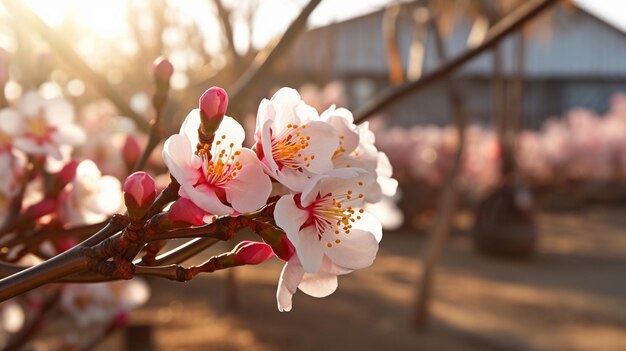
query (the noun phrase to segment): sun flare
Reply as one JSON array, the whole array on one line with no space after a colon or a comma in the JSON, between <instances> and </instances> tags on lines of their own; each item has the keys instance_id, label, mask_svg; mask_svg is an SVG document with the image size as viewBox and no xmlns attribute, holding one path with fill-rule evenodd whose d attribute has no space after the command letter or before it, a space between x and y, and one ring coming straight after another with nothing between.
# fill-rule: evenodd
<instances>
[{"instance_id":1,"label":"sun flare","mask_svg":"<svg viewBox=\"0 0 626 351\"><path fill-rule=\"evenodd\" d=\"M117 37L123 34L127 31L126 22L126 8L124 0L111 0L105 1L101 0L91 1L69 0L57 0L53 1L45 0L26 0L26 2L45 22L54 27L59 25L68 19L70 19L84 28L88 29L98 36L109 39Z\"/></svg>"}]
</instances>

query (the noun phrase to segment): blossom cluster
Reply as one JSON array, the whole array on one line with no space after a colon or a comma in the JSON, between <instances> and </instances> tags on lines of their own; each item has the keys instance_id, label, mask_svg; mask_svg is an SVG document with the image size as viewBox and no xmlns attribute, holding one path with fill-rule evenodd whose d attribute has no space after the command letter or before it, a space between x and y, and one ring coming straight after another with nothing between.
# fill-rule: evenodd
<instances>
[{"instance_id":1,"label":"blossom cluster","mask_svg":"<svg viewBox=\"0 0 626 351\"><path fill-rule=\"evenodd\" d=\"M75 113L72 105L61 97L50 99L43 98L37 91L27 91L12 104L0 110L0 231L0 244L8 248L2 255L3 260L24 265L37 265L43 258L52 257L78 244L78 239L71 236L36 241L37 247L27 247L22 243L38 236L45 236L46 231L96 224L108 219L111 215L123 209L122 188L120 181L114 176L104 175L93 160L76 158L75 150L87 144L87 135L84 129L75 122ZM109 316L112 311L134 307L126 304L129 297L111 298L108 305L103 304L95 298L113 290L130 288L127 282L86 285L80 288L68 284L59 290L64 310L80 324L91 315ZM18 331L26 315L34 313L41 308L37 292L26 296L28 303L24 308L18 302L2 309L2 313L11 323L2 323L0 329L9 332ZM19 208L13 208L15 199L22 199ZM81 290L81 297L75 299L77 290ZM76 305L82 309L80 313L76 313Z\"/></svg>"},{"instance_id":2,"label":"blossom cluster","mask_svg":"<svg viewBox=\"0 0 626 351\"><path fill-rule=\"evenodd\" d=\"M612 98L610 110L602 116L590 110L580 108L572 110L559 118L555 117L547 119L538 130L523 130L518 134L515 153L519 174L529 185L542 186L558 184L567 181L611 181L626 179L626 95L617 94ZM433 187L441 186L445 175L450 169L458 141L456 129L452 126L415 126L408 128L393 127L386 128L376 120L377 146L388 155L399 180L407 184L417 182ZM501 152L497 134L493 129L476 125L467 128L463 160L459 179L462 192L467 196L480 198L500 183Z\"/></svg>"},{"instance_id":3,"label":"blossom cluster","mask_svg":"<svg viewBox=\"0 0 626 351\"><path fill-rule=\"evenodd\" d=\"M370 266L375 258L382 235L381 223L364 209L366 203L375 203L396 192L397 182L393 179L391 166L385 154L376 149L374 136L367 123L356 125L349 110L332 106L321 113L304 102L296 90L288 88L279 89L271 99L262 99L257 112L254 145L250 148L242 146L245 136L243 127L233 118L225 115L228 101L226 93L221 88L211 88L200 98L199 109L191 111L180 128L179 134L169 137L164 144L163 157L172 177L180 184L179 199L171 206L171 218L195 225L212 222L221 217L248 214L271 204L273 211L271 222L284 231L287 246L293 249L275 253L286 262L276 291L279 311L289 311L292 306L292 297L298 288L310 296L325 297L337 289L337 276Z\"/></svg>"}]
</instances>

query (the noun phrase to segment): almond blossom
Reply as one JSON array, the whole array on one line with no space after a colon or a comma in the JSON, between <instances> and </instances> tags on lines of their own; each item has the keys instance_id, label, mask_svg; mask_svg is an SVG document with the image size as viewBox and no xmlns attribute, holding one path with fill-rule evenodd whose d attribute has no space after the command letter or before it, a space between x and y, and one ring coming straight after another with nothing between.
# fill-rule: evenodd
<instances>
[{"instance_id":1,"label":"almond blossom","mask_svg":"<svg viewBox=\"0 0 626 351\"><path fill-rule=\"evenodd\" d=\"M398 182L392 178L392 168L388 158L383 152L379 152L375 145L375 137L373 132L369 128L369 123L365 122L357 126L354 123L354 118L351 112L344 108L337 108L333 105L321 114L320 119L333 126L339 139L339 145L333 155L332 160L335 168L350 167L355 167L365 169L376 181L371 183L370 187L366 192L366 202L375 203L381 200L384 196L393 196L397 190Z\"/></svg>"},{"instance_id":2,"label":"almond blossom","mask_svg":"<svg viewBox=\"0 0 626 351\"><path fill-rule=\"evenodd\" d=\"M68 284L62 288L61 303L62 310L71 316L75 320L79 327L86 327L109 322L118 315L125 313L145 303L148 299L150 295L150 289L148 285L144 280L138 279L134 279L129 281L122 281L88 284Z\"/></svg>"},{"instance_id":3,"label":"almond blossom","mask_svg":"<svg viewBox=\"0 0 626 351\"><path fill-rule=\"evenodd\" d=\"M276 92L270 100L264 99L258 108L255 137L257 154L264 166L266 173L293 191L301 191L308 180L312 176L325 173L333 168L332 157L339 145L339 140L332 126L320 120L317 111L302 101L297 91L290 88L282 88Z\"/></svg>"},{"instance_id":4,"label":"almond blossom","mask_svg":"<svg viewBox=\"0 0 626 351\"><path fill-rule=\"evenodd\" d=\"M15 136L13 143L15 147L28 154L43 156L50 156L57 159L62 159L61 145L77 146L85 142L86 138L84 131L74 123L74 111L72 106L61 98L46 100L33 91L29 91L24 94L19 101L15 110L11 109L4 112L6 116L11 114L21 117L19 124L15 124L11 128Z\"/></svg>"},{"instance_id":5,"label":"almond blossom","mask_svg":"<svg viewBox=\"0 0 626 351\"><path fill-rule=\"evenodd\" d=\"M109 216L120 210L122 206L122 193L121 184L118 179L112 176L102 175L96 164L89 160L85 160L80 163L77 168L75 177L65 190L59 197L59 215L66 223L77 225L97 223L104 220Z\"/></svg>"},{"instance_id":6,"label":"almond blossom","mask_svg":"<svg viewBox=\"0 0 626 351\"><path fill-rule=\"evenodd\" d=\"M378 243L382 237L382 230L379 220L363 210L365 192L373 181L366 170L355 168L334 169L324 175L313 177L300 194L282 196L277 202L274 214L276 224L286 232L287 236L296 249L296 253L285 266L281 275L277 296L279 310L289 311L291 307L291 297L297 287L312 296L320 297L330 295L336 288L337 275L348 273L353 270L367 267L373 263L378 249Z\"/></svg>"},{"instance_id":7,"label":"almond blossom","mask_svg":"<svg viewBox=\"0 0 626 351\"><path fill-rule=\"evenodd\" d=\"M198 129L200 125L200 114L198 109L193 109L186 118L178 134L168 138L164 145L163 158L172 175L180 185L180 196L189 199L197 206L212 215L229 215L237 212L242 213L254 211L265 205L267 199L271 191L271 181L265 174L261 165L255 154L249 149L241 147L244 139L244 131L240 124L231 117L225 116L215 134L215 138L210 149L210 154L196 152L196 146L198 142Z\"/></svg>"}]
</instances>

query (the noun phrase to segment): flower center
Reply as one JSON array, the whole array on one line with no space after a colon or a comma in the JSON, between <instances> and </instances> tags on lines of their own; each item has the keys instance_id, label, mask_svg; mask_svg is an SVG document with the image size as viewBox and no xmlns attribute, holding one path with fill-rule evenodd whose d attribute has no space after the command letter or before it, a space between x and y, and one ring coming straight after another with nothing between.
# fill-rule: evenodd
<instances>
[{"instance_id":1,"label":"flower center","mask_svg":"<svg viewBox=\"0 0 626 351\"><path fill-rule=\"evenodd\" d=\"M271 146L272 144L272 156L275 162L281 167L287 167L293 169L299 169L310 166L310 160L314 159L315 155L307 156L302 155L302 151L308 148L309 144L310 136L303 136L302 131L306 128L306 124L301 126L289 124L283 131L277 135L272 137Z\"/></svg>"},{"instance_id":2,"label":"flower center","mask_svg":"<svg viewBox=\"0 0 626 351\"><path fill-rule=\"evenodd\" d=\"M39 115L34 117L28 118L25 119L27 134L38 142L41 143L45 141L49 138L50 134L54 129L54 128L48 126L43 116Z\"/></svg>"},{"instance_id":3,"label":"flower center","mask_svg":"<svg viewBox=\"0 0 626 351\"><path fill-rule=\"evenodd\" d=\"M365 211L362 209L355 210L348 204L358 199L363 199L364 195L361 193L355 194L354 190L348 189L345 193L337 194L328 194L317 199L309 208L311 212L310 218L305 225L315 225L320 241L323 237L323 233L333 233L337 236L341 234L348 235L354 222L361 219L361 214ZM333 240L327 236L328 243L326 244L329 248L333 246ZM334 241L334 244L340 244L342 240L337 237ZM363 186L363 182L356 183L359 187Z\"/></svg>"},{"instance_id":4,"label":"flower center","mask_svg":"<svg viewBox=\"0 0 626 351\"><path fill-rule=\"evenodd\" d=\"M236 176L238 171L242 169L242 164L235 159L240 155L240 150L234 151L234 142L227 145L223 142L226 136L222 135L220 140L215 141L215 148L212 152L212 156L209 160L206 153L200 153L203 160L203 168L206 180L210 184L216 186L222 186Z\"/></svg>"}]
</instances>

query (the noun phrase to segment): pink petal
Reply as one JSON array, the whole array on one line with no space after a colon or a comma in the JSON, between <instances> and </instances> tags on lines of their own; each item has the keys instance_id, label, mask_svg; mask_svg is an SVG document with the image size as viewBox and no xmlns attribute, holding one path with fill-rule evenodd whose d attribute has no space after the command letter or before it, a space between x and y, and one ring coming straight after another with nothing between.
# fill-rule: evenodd
<instances>
[{"instance_id":1,"label":"pink petal","mask_svg":"<svg viewBox=\"0 0 626 351\"><path fill-rule=\"evenodd\" d=\"M255 161L243 161L244 158L241 157L237 159L244 164L242 168L233 179L226 184L225 188L227 199L234 209L241 213L251 212L259 209L264 206L272 190L272 184L270 179L264 172L262 167ZM255 159L254 153L248 149L241 149L241 155L248 154Z\"/></svg>"},{"instance_id":2,"label":"pink petal","mask_svg":"<svg viewBox=\"0 0 626 351\"><path fill-rule=\"evenodd\" d=\"M194 187L188 184L182 184L179 192L182 197L187 197L199 207L209 213L217 215L228 215L233 213L233 209L230 207L223 204L219 199L214 190L204 183Z\"/></svg>"}]
</instances>

